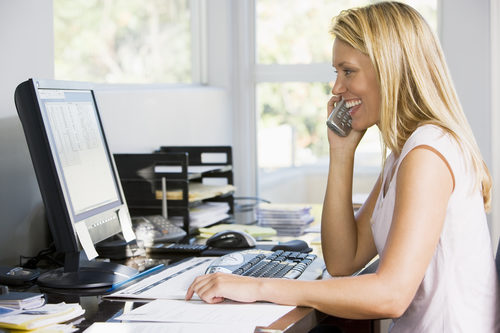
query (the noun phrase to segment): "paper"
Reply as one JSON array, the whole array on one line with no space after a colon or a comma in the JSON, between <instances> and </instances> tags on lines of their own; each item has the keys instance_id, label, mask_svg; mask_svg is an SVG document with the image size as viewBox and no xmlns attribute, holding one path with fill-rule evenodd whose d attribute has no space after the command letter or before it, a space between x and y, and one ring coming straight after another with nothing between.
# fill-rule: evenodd
<instances>
[{"instance_id":1,"label":"paper","mask_svg":"<svg viewBox=\"0 0 500 333\"><path fill-rule=\"evenodd\" d=\"M85 312L78 303L71 304L60 303L58 304L46 304L43 306L33 310L24 311L18 314L4 316L0 317L0 327L15 329L29 330L53 324L62 323L82 315Z\"/></svg>"},{"instance_id":2,"label":"paper","mask_svg":"<svg viewBox=\"0 0 500 333\"><path fill-rule=\"evenodd\" d=\"M321 233L321 225L315 225L307 227L304 231L304 233Z\"/></svg>"},{"instance_id":3,"label":"paper","mask_svg":"<svg viewBox=\"0 0 500 333\"><path fill-rule=\"evenodd\" d=\"M135 239L136 239L135 233L134 232L132 228L132 225L130 216L128 210L124 208L120 208L118 212L118 216L124 238L127 243Z\"/></svg>"},{"instance_id":4,"label":"paper","mask_svg":"<svg viewBox=\"0 0 500 333\"><path fill-rule=\"evenodd\" d=\"M196 165L198 166L189 165L187 168L188 173L202 173L212 171L218 171L225 170L229 167L226 165L221 165L223 164L219 165ZM182 167L180 166L172 166L158 165L154 168L155 173L181 173L182 171Z\"/></svg>"},{"instance_id":5,"label":"paper","mask_svg":"<svg viewBox=\"0 0 500 333\"><path fill-rule=\"evenodd\" d=\"M184 299L188 288L196 277L204 274L208 266L216 257L196 257L180 263L142 280L122 290L103 297L119 298L142 299Z\"/></svg>"},{"instance_id":6,"label":"paper","mask_svg":"<svg viewBox=\"0 0 500 333\"><path fill-rule=\"evenodd\" d=\"M97 257L98 255L91 238L86 225L85 222L79 222L75 224L75 229L79 239L81 245L89 261Z\"/></svg>"},{"instance_id":7,"label":"paper","mask_svg":"<svg viewBox=\"0 0 500 333\"><path fill-rule=\"evenodd\" d=\"M256 215L260 226L275 228L280 236L298 236L302 235L307 227L314 221L314 217L311 213L312 206L299 204L282 204L260 203L257 208Z\"/></svg>"},{"instance_id":8,"label":"paper","mask_svg":"<svg viewBox=\"0 0 500 333\"><path fill-rule=\"evenodd\" d=\"M17 309L15 309L10 307L6 307L0 306L0 317L8 315L13 315L21 312L23 310Z\"/></svg>"},{"instance_id":9,"label":"paper","mask_svg":"<svg viewBox=\"0 0 500 333\"><path fill-rule=\"evenodd\" d=\"M39 293L27 292L21 292L11 291L4 294L0 294L0 306L13 308L16 309L27 309L36 308L41 306L45 304L44 294Z\"/></svg>"},{"instance_id":10,"label":"paper","mask_svg":"<svg viewBox=\"0 0 500 333\"><path fill-rule=\"evenodd\" d=\"M188 183L188 198L189 202L192 202L201 200L211 198L232 192L234 192L235 188L233 185L226 185L222 186L218 185L207 185L199 183ZM176 189L174 190L167 190L167 199L172 200L183 200L183 191L180 189ZM161 200L163 196L162 190L156 190L156 199Z\"/></svg>"},{"instance_id":11,"label":"paper","mask_svg":"<svg viewBox=\"0 0 500 333\"><path fill-rule=\"evenodd\" d=\"M199 228L200 236L201 237L207 238L213 235L218 232L228 230L232 230L243 231L255 237L267 237L274 236L278 233L273 228L265 227L254 225L228 224L219 224L206 228Z\"/></svg>"},{"instance_id":12,"label":"paper","mask_svg":"<svg viewBox=\"0 0 500 333\"><path fill-rule=\"evenodd\" d=\"M255 325L251 324L235 323L218 324L196 323L163 323L139 322L119 323L99 322L91 325L84 333L100 333L104 332L109 333L155 333L159 332L180 333L232 333L236 332L241 333L253 333L255 329Z\"/></svg>"},{"instance_id":13,"label":"paper","mask_svg":"<svg viewBox=\"0 0 500 333\"><path fill-rule=\"evenodd\" d=\"M119 320L130 321L174 322L193 323L224 324L251 324L257 326L268 326L281 317L296 307L259 302L255 303L241 303L228 301L216 304L209 304L202 301L194 300L190 301L172 300L156 300L131 311L116 318Z\"/></svg>"},{"instance_id":14,"label":"paper","mask_svg":"<svg viewBox=\"0 0 500 333\"><path fill-rule=\"evenodd\" d=\"M205 202L198 206L190 208L189 211L190 227L198 227L198 228L207 226L223 220L229 218L228 212L231 208L227 202ZM172 222L178 226L183 226L183 216L172 216L174 217L169 217Z\"/></svg>"}]
</instances>

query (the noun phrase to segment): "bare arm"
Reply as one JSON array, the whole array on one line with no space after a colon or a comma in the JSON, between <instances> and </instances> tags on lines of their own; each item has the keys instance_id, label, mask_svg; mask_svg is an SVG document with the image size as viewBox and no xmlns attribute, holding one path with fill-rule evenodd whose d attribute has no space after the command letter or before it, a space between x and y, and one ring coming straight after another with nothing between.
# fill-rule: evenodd
<instances>
[{"instance_id":1,"label":"bare arm","mask_svg":"<svg viewBox=\"0 0 500 333\"><path fill-rule=\"evenodd\" d=\"M365 318L398 317L405 311L413 298L421 282L438 243L444 220L448 201L453 189L453 178L451 172L441 157L427 149L415 149L406 156L397 174L397 191L393 219L387 242L381 257L380 266L376 273L361 276L312 281L303 281L276 279L262 279L236 276L229 274L218 274L207 275L197 278L189 288L186 298L190 299L195 292L206 302L219 302L225 298L248 302L259 300L269 301L282 304L310 306L332 315L350 318Z\"/></svg>"},{"instance_id":2,"label":"bare arm","mask_svg":"<svg viewBox=\"0 0 500 333\"><path fill-rule=\"evenodd\" d=\"M347 137L341 138L328 129L328 137L330 149L330 160L326 192L323 207L321 227L322 250L328 272L332 275L350 275L361 268L377 254L371 231L370 220L380 187L381 179L377 181L367 200L355 216L352 205L352 196L354 153L364 133L353 130ZM333 97L329 102L327 108L330 113L334 103L338 98Z\"/></svg>"},{"instance_id":3,"label":"bare arm","mask_svg":"<svg viewBox=\"0 0 500 333\"><path fill-rule=\"evenodd\" d=\"M350 275L363 267L371 259L376 255L376 251L371 230L370 221L381 185L381 176L377 181L366 201L355 216L352 205L352 190L353 168L352 162L341 162L341 158L337 158L335 162L330 165L326 194L324 200L321 224L321 235L323 256L329 273L334 276L339 275ZM331 159L336 159L332 155Z\"/></svg>"}]
</instances>

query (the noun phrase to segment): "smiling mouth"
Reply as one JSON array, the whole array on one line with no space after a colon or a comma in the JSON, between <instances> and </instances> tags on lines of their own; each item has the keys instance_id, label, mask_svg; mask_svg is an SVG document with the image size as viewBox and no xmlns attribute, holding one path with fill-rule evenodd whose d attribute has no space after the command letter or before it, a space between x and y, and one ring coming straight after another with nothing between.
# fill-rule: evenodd
<instances>
[{"instance_id":1,"label":"smiling mouth","mask_svg":"<svg viewBox=\"0 0 500 333\"><path fill-rule=\"evenodd\" d=\"M345 106L350 109L356 106L361 104L363 102L360 100L355 100L351 101L346 101Z\"/></svg>"}]
</instances>

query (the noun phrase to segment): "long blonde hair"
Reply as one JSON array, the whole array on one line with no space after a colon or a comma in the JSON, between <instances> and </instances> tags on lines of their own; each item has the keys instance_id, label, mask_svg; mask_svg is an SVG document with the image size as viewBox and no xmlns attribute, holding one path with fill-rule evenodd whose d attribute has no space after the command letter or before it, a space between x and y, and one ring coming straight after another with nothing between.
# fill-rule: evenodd
<instances>
[{"instance_id":1,"label":"long blonde hair","mask_svg":"<svg viewBox=\"0 0 500 333\"><path fill-rule=\"evenodd\" d=\"M489 210L491 202L491 176L483 160L471 129L460 104L438 40L422 16L413 8L405 4L397 2L380 2L366 6L343 11L333 19L330 33L359 51L369 56L376 70L381 90L381 113L379 125L385 153L388 148L398 156L404 144L416 128L424 124L434 124L441 127L452 135L459 143L465 154L470 156L476 176L476 184L481 185L485 209Z\"/></svg>"}]
</instances>

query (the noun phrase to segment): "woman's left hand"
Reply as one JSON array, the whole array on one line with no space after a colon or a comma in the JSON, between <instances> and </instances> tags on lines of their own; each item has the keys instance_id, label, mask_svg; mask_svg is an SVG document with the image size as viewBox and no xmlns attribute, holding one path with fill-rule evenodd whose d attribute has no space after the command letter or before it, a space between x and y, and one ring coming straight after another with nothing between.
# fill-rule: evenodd
<instances>
[{"instance_id":1,"label":"woman's left hand","mask_svg":"<svg viewBox=\"0 0 500 333\"><path fill-rule=\"evenodd\" d=\"M195 293L204 301L208 303L219 303L223 301L227 298L235 301L244 302L253 302L257 301L259 279L224 273L214 273L200 276L196 278L188 289L185 298L186 300L190 300Z\"/></svg>"}]
</instances>

